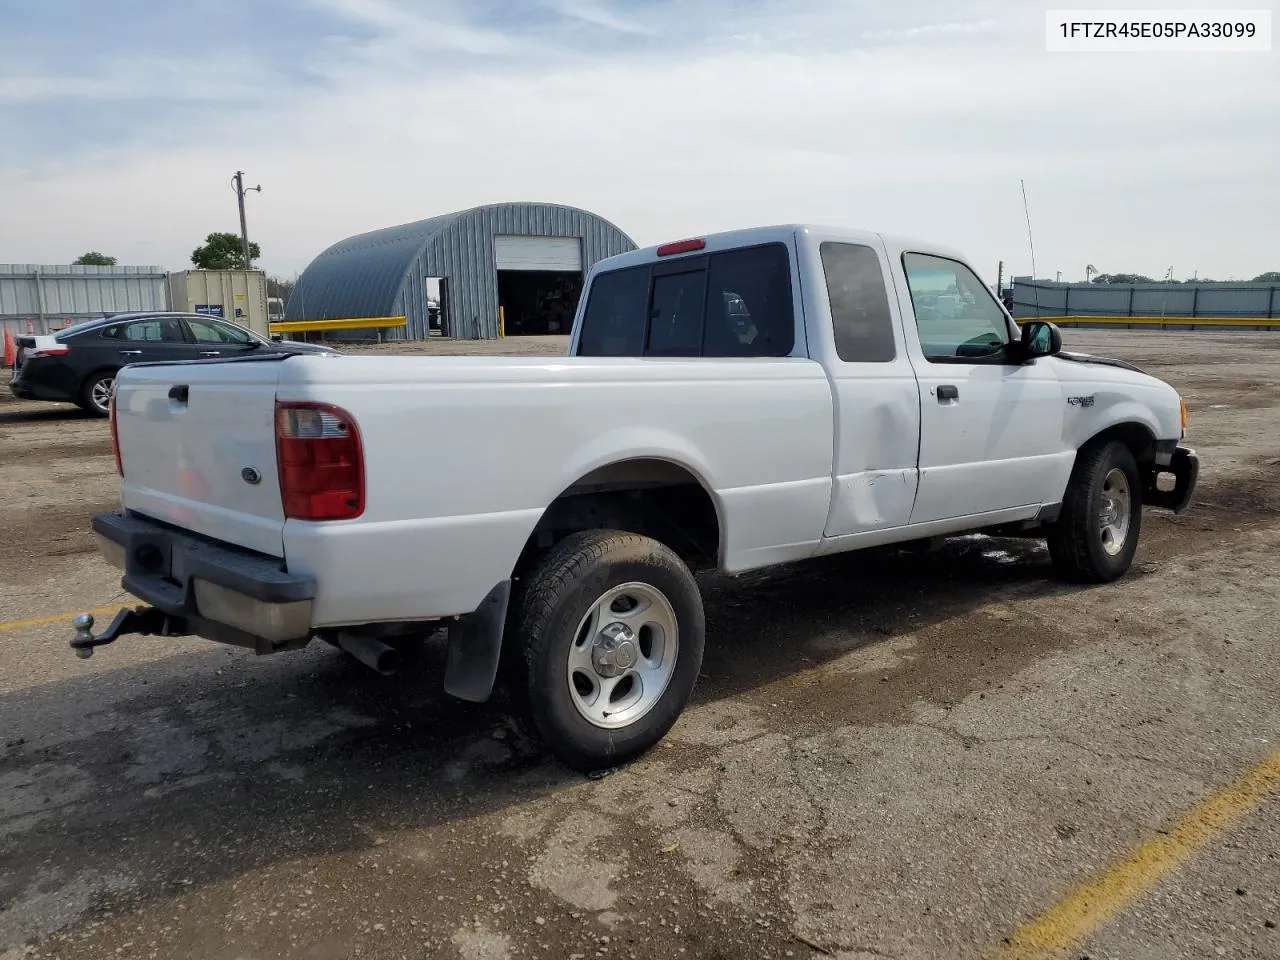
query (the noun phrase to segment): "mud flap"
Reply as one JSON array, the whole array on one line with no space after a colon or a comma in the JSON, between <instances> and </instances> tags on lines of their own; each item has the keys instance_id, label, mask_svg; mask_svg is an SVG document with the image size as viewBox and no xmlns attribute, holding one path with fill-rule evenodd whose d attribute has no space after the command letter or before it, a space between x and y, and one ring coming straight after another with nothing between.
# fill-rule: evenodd
<instances>
[{"instance_id":1,"label":"mud flap","mask_svg":"<svg viewBox=\"0 0 1280 960\"><path fill-rule=\"evenodd\" d=\"M1176 513L1181 513L1190 505L1197 485L1199 472L1199 459L1195 451L1187 447L1179 445L1175 449L1168 465L1156 467L1148 471L1145 481L1144 505L1171 510ZM1170 491L1160 491L1157 485L1158 475L1164 472L1171 473L1175 479L1174 489Z\"/></svg>"},{"instance_id":2,"label":"mud flap","mask_svg":"<svg viewBox=\"0 0 1280 960\"><path fill-rule=\"evenodd\" d=\"M493 588L475 611L449 626L447 660L444 679L444 689L449 695L471 702L485 702L492 693L498 669L502 640L511 592L511 582L507 579Z\"/></svg>"}]
</instances>

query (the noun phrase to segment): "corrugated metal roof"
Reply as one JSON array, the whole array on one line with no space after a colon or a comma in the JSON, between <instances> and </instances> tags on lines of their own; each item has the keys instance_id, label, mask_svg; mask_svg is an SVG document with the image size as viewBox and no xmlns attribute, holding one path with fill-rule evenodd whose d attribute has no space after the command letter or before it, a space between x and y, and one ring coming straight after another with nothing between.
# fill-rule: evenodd
<instances>
[{"instance_id":1,"label":"corrugated metal roof","mask_svg":"<svg viewBox=\"0 0 1280 960\"><path fill-rule=\"evenodd\" d=\"M326 319L399 315L407 316L406 336L417 339L428 335L425 279L448 278L445 323L452 336L496 337L498 306L493 236L501 234L582 238L584 271L603 258L635 249L635 242L613 224L587 211L562 205L539 203L505 203L478 207L354 236L325 249L302 273L288 304L287 319Z\"/></svg>"},{"instance_id":2,"label":"corrugated metal roof","mask_svg":"<svg viewBox=\"0 0 1280 960\"><path fill-rule=\"evenodd\" d=\"M357 235L334 244L318 255L299 277L289 302L286 316L287 320L391 316L406 271L428 243L461 213L453 213Z\"/></svg>"}]
</instances>

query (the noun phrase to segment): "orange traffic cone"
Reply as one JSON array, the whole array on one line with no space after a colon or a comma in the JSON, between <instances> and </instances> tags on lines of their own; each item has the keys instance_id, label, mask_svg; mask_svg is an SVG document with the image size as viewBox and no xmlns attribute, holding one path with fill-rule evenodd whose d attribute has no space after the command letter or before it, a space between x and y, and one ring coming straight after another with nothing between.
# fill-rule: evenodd
<instances>
[{"instance_id":1,"label":"orange traffic cone","mask_svg":"<svg viewBox=\"0 0 1280 960\"><path fill-rule=\"evenodd\" d=\"M4 348L3 361L5 366L12 368L16 366L16 346L11 331L6 327L4 331Z\"/></svg>"}]
</instances>

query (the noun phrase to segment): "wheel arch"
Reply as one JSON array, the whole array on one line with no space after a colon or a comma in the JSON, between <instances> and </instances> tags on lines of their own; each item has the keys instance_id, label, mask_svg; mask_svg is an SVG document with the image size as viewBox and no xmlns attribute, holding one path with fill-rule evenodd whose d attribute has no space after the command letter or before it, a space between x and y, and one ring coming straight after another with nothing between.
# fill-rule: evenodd
<instances>
[{"instance_id":1,"label":"wheel arch","mask_svg":"<svg viewBox=\"0 0 1280 960\"><path fill-rule=\"evenodd\" d=\"M1130 451L1139 465L1155 461L1157 437L1152 426L1143 420L1135 419L1123 419L1099 430L1078 446L1076 456L1078 462L1081 451L1094 448L1108 442L1118 441L1124 444Z\"/></svg>"},{"instance_id":2,"label":"wheel arch","mask_svg":"<svg viewBox=\"0 0 1280 960\"><path fill-rule=\"evenodd\" d=\"M720 563L725 545L724 505L702 472L685 461L668 455L623 455L591 467L565 486L547 506L530 535L516 565L515 575L527 567L534 557L568 535L585 530L607 528L646 535L666 544L692 566Z\"/></svg>"}]
</instances>

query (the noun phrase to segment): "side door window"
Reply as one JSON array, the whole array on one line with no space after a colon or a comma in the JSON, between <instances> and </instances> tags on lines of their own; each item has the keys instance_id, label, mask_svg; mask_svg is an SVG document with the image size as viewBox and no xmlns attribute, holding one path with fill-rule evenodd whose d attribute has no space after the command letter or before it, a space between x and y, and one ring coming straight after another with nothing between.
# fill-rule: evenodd
<instances>
[{"instance_id":1,"label":"side door window","mask_svg":"<svg viewBox=\"0 0 1280 960\"><path fill-rule=\"evenodd\" d=\"M189 319L187 322L196 341L201 344L232 345L247 345L253 341L248 333L242 329L229 324L220 324L212 321Z\"/></svg>"},{"instance_id":2,"label":"side door window","mask_svg":"<svg viewBox=\"0 0 1280 960\"><path fill-rule=\"evenodd\" d=\"M181 323L175 318L153 318L122 322L105 327L100 333L104 342L112 345L118 352L122 362L127 363L187 359L192 348L188 343Z\"/></svg>"},{"instance_id":3,"label":"side door window","mask_svg":"<svg viewBox=\"0 0 1280 960\"><path fill-rule=\"evenodd\" d=\"M820 252L830 305L837 354L842 361L865 363L890 363L897 357L893 326L883 273L877 253L869 246L840 242L822 242Z\"/></svg>"},{"instance_id":4,"label":"side door window","mask_svg":"<svg viewBox=\"0 0 1280 960\"><path fill-rule=\"evenodd\" d=\"M938 363L1006 362L1006 346L1010 340L1010 330L1005 316L992 295L970 269L960 262L932 255L905 253L903 263L922 350L927 361Z\"/></svg>"},{"instance_id":5,"label":"side door window","mask_svg":"<svg viewBox=\"0 0 1280 960\"><path fill-rule=\"evenodd\" d=\"M163 329L161 320L157 319L111 325L103 329L100 335L106 339L133 344L142 343L158 343L163 341Z\"/></svg>"}]
</instances>

